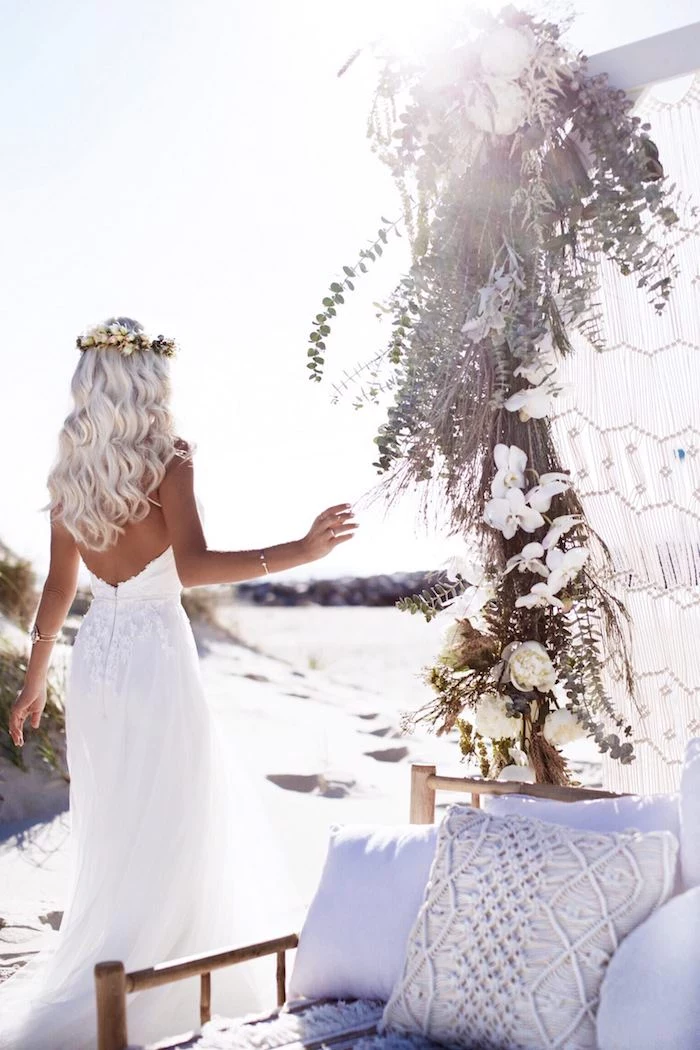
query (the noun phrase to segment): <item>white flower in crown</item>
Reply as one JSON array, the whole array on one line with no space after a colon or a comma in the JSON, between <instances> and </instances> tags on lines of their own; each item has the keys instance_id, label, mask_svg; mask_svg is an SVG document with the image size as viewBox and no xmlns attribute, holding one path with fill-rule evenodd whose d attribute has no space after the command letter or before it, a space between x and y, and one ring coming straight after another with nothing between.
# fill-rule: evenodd
<instances>
[{"instance_id":1,"label":"white flower in crown","mask_svg":"<svg viewBox=\"0 0 700 1050\"><path fill-rule=\"evenodd\" d=\"M562 493L570 486L569 476L560 472L543 473L539 479L539 483L527 492L526 501L529 505L543 514L547 513L550 509L552 500L555 495Z\"/></svg>"},{"instance_id":2,"label":"white flower in crown","mask_svg":"<svg viewBox=\"0 0 700 1050\"><path fill-rule=\"evenodd\" d=\"M505 539L511 539L519 528L529 534L546 524L540 512L527 505L524 493L518 488L508 488L503 498L494 498L487 502L484 512L484 520L488 525L501 531Z\"/></svg>"},{"instance_id":3,"label":"white flower in crown","mask_svg":"<svg viewBox=\"0 0 700 1050\"><path fill-rule=\"evenodd\" d=\"M590 555L588 550L579 546L563 551L559 548L554 547L549 550L546 557L546 564L550 572L547 583L550 589L555 595L576 578L586 563Z\"/></svg>"},{"instance_id":4,"label":"white flower in crown","mask_svg":"<svg viewBox=\"0 0 700 1050\"><path fill-rule=\"evenodd\" d=\"M585 735L585 731L573 713L566 709L558 709L550 712L546 717L543 726L543 734L549 743L559 748L579 739Z\"/></svg>"},{"instance_id":5,"label":"white flower in crown","mask_svg":"<svg viewBox=\"0 0 700 1050\"><path fill-rule=\"evenodd\" d=\"M513 738L519 735L522 724L519 719L508 717L505 699L501 694L493 691L484 694L478 702L472 720L473 727L481 736L493 739Z\"/></svg>"},{"instance_id":6,"label":"white flower in crown","mask_svg":"<svg viewBox=\"0 0 700 1050\"><path fill-rule=\"evenodd\" d=\"M515 603L515 608L545 608L549 606L559 609L564 609L566 604L559 598L549 585L549 581L537 583L533 586L529 593L518 598Z\"/></svg>"},{"instance_id":7,"label":"white flower in crown","mask_svg":"<svg viewBox=\"0 0 700 1050\"><path fill-rule=\"evenodd\" d=\"M517 446L513 445L509 446L500 443L495 446L494 453L494 461L498 469L491 486L492 495L496 498L504 498L508 489L515 487L521 489L525 487L525 472L527 465L527 454Z\"/></svg>"},{"instance_id":8,"label":"white flower in crown","mask_svg":"<svg viewBox=\"0 0 700 1050\"><path fill-rule=\"evenodd\" d=\"M541 692L550 692L556 684L556 671L544 646L534 640L521 643L512 643L504 649L502 656L507 662L508 675L512 684L521 691L529 692L535 689Z\"/></svg>"},{"instance_id":9,"label":"white flower in crown","mask_svg":"<svg viewBox=\"0 0 700 1050\"><path fill-rule=\"evenodd\" d=\"M542 545L546 549L553 547L558 543L561 538L575 527L585 521L581 515L562 515L553 519L550 528L542 541Z\"/></svg>"},{"instance_id":10,"label":"white flower in crown","mask_svg":"<svg viewBox=\"0 0 700 1050\"><path fill-rule=\"evenodd\" d=\"M536 42L533 34L526 28L517 29L509 26L500 26L482 38L480 52L481 65L485 73L497 77L516 79L531 62L536 50Z\"/></svg>"},{"instance_id":11,"label":"white flower in crown","mask_svg":"<svg viewBox=\"0 0 700 1050\"><path fill-rule=\"evenodd\" d=\"M549 570L542 559L545 555L544 547L539 542L534 542L526 545L520 554L515 555L510 558L506 564L505 571L506 574L517 568L520 573L529 572L540 575L546 578L549 574Z\"/></svg>"}]
</instances>

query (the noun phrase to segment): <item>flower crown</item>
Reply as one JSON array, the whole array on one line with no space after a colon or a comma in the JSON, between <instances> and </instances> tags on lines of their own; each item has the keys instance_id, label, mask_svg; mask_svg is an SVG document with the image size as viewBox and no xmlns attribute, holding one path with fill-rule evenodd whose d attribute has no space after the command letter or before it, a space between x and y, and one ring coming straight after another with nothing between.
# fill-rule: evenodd
<instances>
[{"instance_id":1,"label":"flower crown","mask_svg":"<svg viewBox=\"0 0 700 1050\"><path fill-rule=\"evenodd\" d=\"M116 349L125 356L129 356L135 351L150 351L168 357L174 356L176 352L175 340L166 339L162 334L151 340L143 331L133 329L118 323L96 325L77 338L76 345L81 351L92 349Z\"/></svg>"}]
</instances>

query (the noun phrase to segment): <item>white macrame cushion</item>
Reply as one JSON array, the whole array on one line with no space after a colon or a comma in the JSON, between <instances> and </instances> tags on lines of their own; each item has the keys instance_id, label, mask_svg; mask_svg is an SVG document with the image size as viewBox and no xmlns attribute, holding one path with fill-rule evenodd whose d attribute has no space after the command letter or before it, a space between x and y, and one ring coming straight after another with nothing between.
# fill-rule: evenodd
<instances>
[{"instance_id":1,"label":"white macrame cushion","mask_svg":"<svg viewBox=\"0 0 700 1050\"><path fill-rule=\"evenodd\" d=\"M689 889L700 885L700 738L693 738L687 744L681 782L680 820L681 828L681 853L680 857L682 881L685 888ZM700 1047L700 1032L697 1043Z\"/></svg>"},{"instance_id":2,"label":"white macrame cushion","mask_svg":"<svg viewBox=\"0 0 700 1050\"><path fill-rule=\"evenodd\" d=\"M678 844L671 832L605 834L572 829L521 816L493 817L467 806L451 807L441 827L426 896L408 943L403 972L384 1013L384 1028L417 1032L450 1046L480 1050L594 1050L599 988L609 961L621 941L667 899L674 881Z\"/></svg>"},{"instance_id":3,"label":"white macrame cushion","mask_svg":"<svg viewBox=\"0 0 700 1050\"><path fill-rule=\"evenodd\" d=\"M602 983L597 1021L598 1050L698 1050L700 1043L700 886L672 899L631 933L614 955Z\"/></svg>"},{"instance_id":4,"label":"white macrame cushion","mask_svg":"<svg viewBox=\"0 0 700 1050\"><path fill-rule=\"evenodd\" d=\"M423 900L436 845L438 828L432 825L350 825L332 827L326 861L318 888L309 909L301 934L290 985L290 997L331 998L351 997L387 1000L401 972L407 940Z\"/></svg>"}]
</instances>

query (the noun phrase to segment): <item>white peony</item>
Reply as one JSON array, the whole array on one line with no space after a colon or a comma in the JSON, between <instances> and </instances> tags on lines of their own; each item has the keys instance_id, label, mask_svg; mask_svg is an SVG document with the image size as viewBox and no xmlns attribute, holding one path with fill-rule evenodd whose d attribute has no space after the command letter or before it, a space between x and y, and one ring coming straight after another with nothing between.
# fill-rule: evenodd
<instances>
[{"instance_id":1,"label":"white peony","mask_svg":"<svg viewBox=\"0 0 700 1050\"><path fill-rule=\"evenodd\" d=\"M552 690L556 683L556 673L554 667L546 650L540 643L533 641L528 641L514 647L508 655L508 669L511 682L517 689L528 692L535 688L541 692L547 692Z\"/></svg>"},{"instance_id":2,"label":"white peony","mask_svg":"<svg viewBox=\"0 0 700 1050\"><path fill-rule=\"evenodd\" d=\"M536 783L536 775L533 767L529 765L513 764L504 767L499 774L496 779L503 782L532 783Z\"/></svg>"},{"instance_id":3,"label":"white peony","mask_svg":"<svg viewBox=\"0 0 700 1050\"><path fill-rule=\"evenodd\" d=\"M545 718L543 732L545 739L555 747L560 748L585 736L585 731L574 715L568 709L559 709L551 712Z\"/></svg>"},{"instance_id":4,"label":"white peony","mask_svg":"<svg viewBox=\"0 0 700 1050\"><path fill-rule=\"evenodd\" d=\"M481 44L481 64L486 74L509 79L515 79L521 74L530 62L535 52L535 41L532 33L525 29L517 29L503 25L485 36Z\"/></svg>"},{"instance_id":5,"label":"white peony","mask_svg":"<svg viewBox=\"0 0 700 1050\"><path fill-rule=\"evenodd\" d=\"M510 80L494 77L484 77L484 82L489 90L476 93L472 84L465 92L465 112L470 122L482 131L502 136L513 135L526 121L528 104L527 97L521 88Z\"/></svg>"},{"instance_id":6,"label":"white peony","mask_svg":"<svg viewBox=\"0 0 700 1050\"><path fill-rule=\"evenodd\" d=\"M506 706L504 697L495 692L485 693L478 703L472 721L473 727L481 736L492 739L515 738L519 733L522 723L517 719L509 718L506 713Z\"/></svg>"}]
</instances>

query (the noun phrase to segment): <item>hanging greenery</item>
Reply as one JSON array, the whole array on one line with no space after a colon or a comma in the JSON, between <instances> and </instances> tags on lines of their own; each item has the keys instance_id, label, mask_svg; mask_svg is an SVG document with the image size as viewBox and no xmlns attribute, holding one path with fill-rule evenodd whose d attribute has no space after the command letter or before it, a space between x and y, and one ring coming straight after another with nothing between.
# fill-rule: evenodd
<instances>
[{"instance_id":1,"label":"hanging greenery","mask_svg":"<svg viewBox=\"0 0 700 1050\"><path fill-rule=\"evenodd\" d=\"M587 71L586 59L563 46L560 27L509 7L497 15L467 11L444 32L450 48L409 59L379 48L380 76L368 127L375 150L391 170L404 204L403 222L412 250L411 264L386 305L393 318L390 344L349 378L365 380L361 397L377 402L391 394L387 417L377 437L377 468L394 494L419 482L447 507L453 531L480 542L482 569L457 572L453 591L409 598L402 608L450 620L445 646L428 676L435 699L413 717L443 732L459 727L464 754L475 755L492 776L511 764L516 778L567 782L568 774L560 748L582 732L623 763L632 761L631 729L615 710L603 686L603 666L610 661L632 691L624 610L604 588L607 554L603 542L593 535L553 442L550 419L569 392L557 377L558 361L572 351L571 334L577 329L600 348L598 302L601 258L607 258L647 292L652 311L663 311L675 272L664 234L678 220L649 127L631 115L628 96ZM380 255L396 225L384 219L377 236L331 286L310 336L310 379L322 380L328 336L345 294Z\"/></svg>"}]
</instances>

